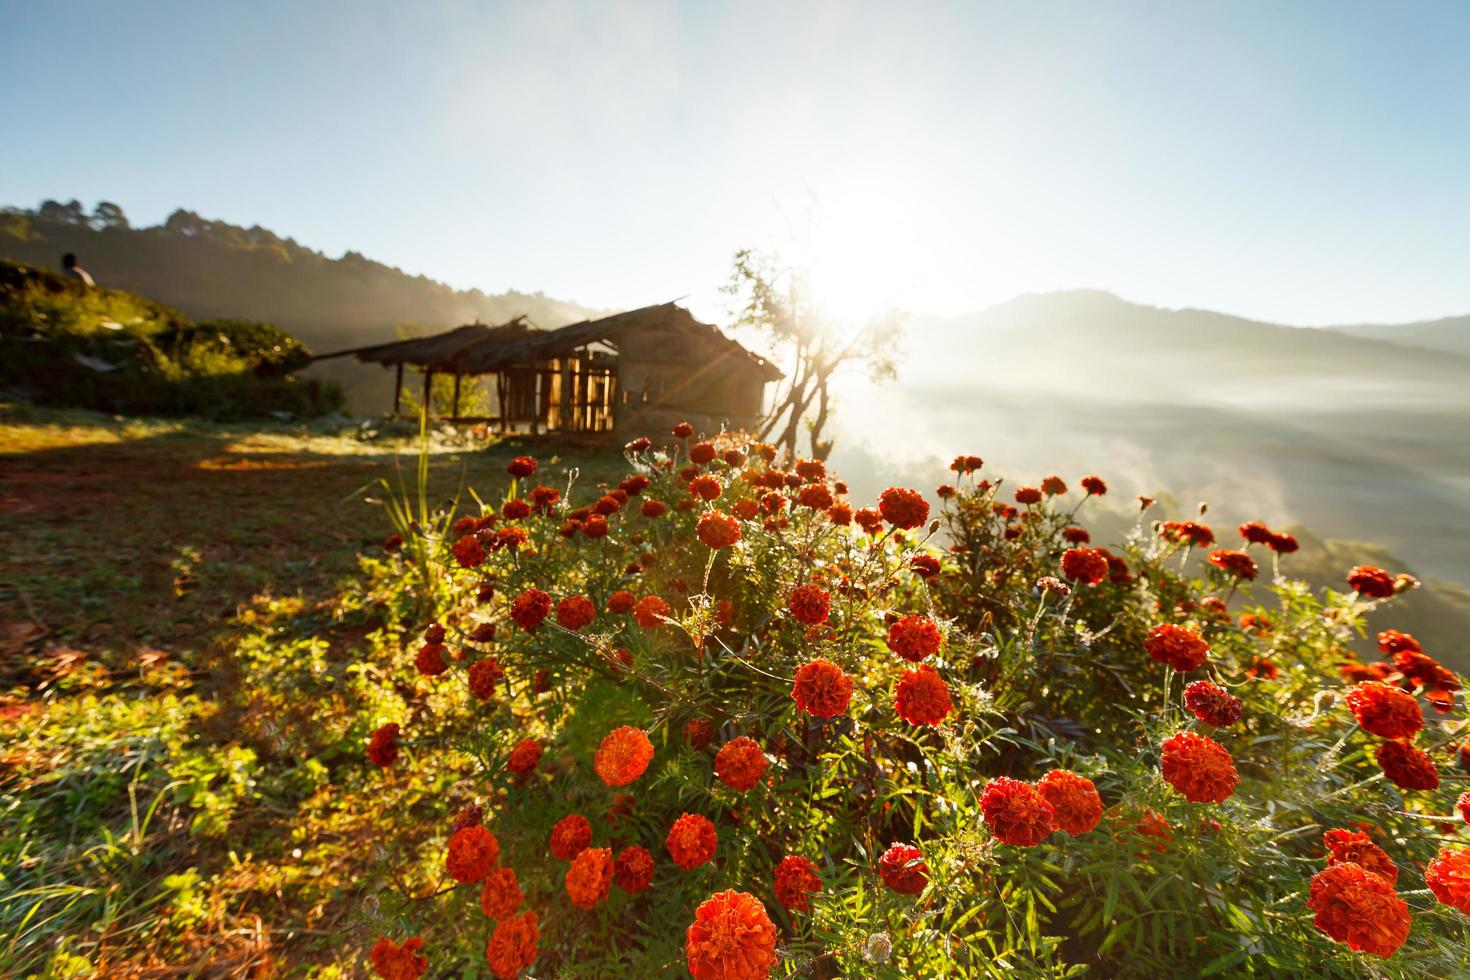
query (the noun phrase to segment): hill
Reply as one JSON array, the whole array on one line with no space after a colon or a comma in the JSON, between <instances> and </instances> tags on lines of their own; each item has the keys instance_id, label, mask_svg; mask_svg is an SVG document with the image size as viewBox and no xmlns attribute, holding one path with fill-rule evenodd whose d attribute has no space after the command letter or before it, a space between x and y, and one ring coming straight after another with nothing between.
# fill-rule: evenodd
<instances>
[{"instance_id":1,"label":"hill","mask_svg":"<svg viewBox=\"0 0 1470 980\"><path fill-rule=\"evenodd\" d=\"M556 326L584 318L591 310L537 293L461 291L423 276L414 276L350 251L335 260L260 226L245 228L180 209L158 226L133 228L120 207L104 202L88 215L76 201L63 205L50 200L34 210L8 209L0 213L0 258L56 269L63 254L73 252L99 283L133 291L176 308L194 319L237 317L274 323L320 352L393 339L399 329L433 331L477 320L493 324L523 313L542 326ZM391 384L381 370L338 360L314 367L312 371L344 382L354 410L382 410L391 402Z\"/></svg>"},{"instance_id":2,"label":"hill","mask_svg":"<svg viewBox=\"0 0 1470 980\"><path fill-rule=\"evenodd\" d=\"M1336 326L1329 329L1348 335L1464 355L1470 355L1470 315L1401 324L1365 324Z\"/></svg>"}]
</instances>

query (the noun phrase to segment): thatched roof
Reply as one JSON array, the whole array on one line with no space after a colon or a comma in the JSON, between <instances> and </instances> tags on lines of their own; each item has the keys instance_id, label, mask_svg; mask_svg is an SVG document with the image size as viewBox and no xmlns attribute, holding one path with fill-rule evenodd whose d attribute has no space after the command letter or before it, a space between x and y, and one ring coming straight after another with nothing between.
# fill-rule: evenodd
<instances>
[{"instance_id":1,"label":"thatched roof","mask_svg":"<svg viewBox=\"0 0 1470 980\"><path fill-rule=\"evenodd\" d=\"M387 365L405 364L445 371L455 371L464 356L481 347L516 343L541 330L528 324L522 315L499 325L470 324L428 336L341 350L319 355L316 360L352 355L360 362Z\"/></svg>"}]
</instances>

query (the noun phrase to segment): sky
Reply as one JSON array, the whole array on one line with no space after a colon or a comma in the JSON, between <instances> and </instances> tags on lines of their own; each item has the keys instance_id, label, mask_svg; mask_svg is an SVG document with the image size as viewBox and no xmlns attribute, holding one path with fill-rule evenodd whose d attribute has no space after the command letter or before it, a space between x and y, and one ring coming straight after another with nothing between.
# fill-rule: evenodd
<instances>
[{"instance_id":1,"label":"sky","mask_svg":"<svg viewBox=\"0 0 1470 980\"><path fill-rule=\"evenodd\" d=\"M0 0L0 89L7 93L0 205L33 206L46 198L116 201L136 225L157 223L178 206L240 225L259 224L335 257L348 250L464 288L536 290L598 308L633 307L680 297L712 320L725 309L719 291L737 247L769 248L810 269L829 306L852 318L890 306L942 316L976 310L1024 292L1097 287L1149 305L1214 309L1282 323L1392 322L1470 313L1470 2L1388 4L1351 2L719 3L47 3Z\"/></svg>"}]
</instances>

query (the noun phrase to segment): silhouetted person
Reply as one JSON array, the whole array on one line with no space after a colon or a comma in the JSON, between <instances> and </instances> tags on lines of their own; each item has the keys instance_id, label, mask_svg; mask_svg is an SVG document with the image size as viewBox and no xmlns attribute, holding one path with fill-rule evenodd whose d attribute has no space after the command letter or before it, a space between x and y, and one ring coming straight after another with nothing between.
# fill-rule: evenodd
<instances>
[{"instance_id":1,"label":"silhouetted person","mask_svg":"<svg viewBox=\"0 0 1470 980\"><path fill-rule=\"evenodd\" d=\"M85 285L90 287L95 285L93 278L87 271L78 265L76 256L72 253L66 253L61 260L65 272L79 280Z\"/></svg>"}]
</instances>

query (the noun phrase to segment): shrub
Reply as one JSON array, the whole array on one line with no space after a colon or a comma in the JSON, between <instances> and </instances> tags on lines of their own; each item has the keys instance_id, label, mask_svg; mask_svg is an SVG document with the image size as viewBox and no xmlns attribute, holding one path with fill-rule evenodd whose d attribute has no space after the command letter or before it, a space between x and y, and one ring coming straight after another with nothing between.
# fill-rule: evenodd
<instances>
[{"instance_id":1,"label":"shrub","mask_svg":"<svg viewBox=\"0 0 1470 980\"><path fill-rule=\"evenodd\" d=\"M912 488L890 488L869 508L825 472L785 473L770 449L725 433L690 458L687 426L669 451L630 443L622 488L568 491L536 510L499 506L530 493L513 478L504 498L467 515L394 512L405 542L395 587L413 594L421 624L384 678L379 712L361 720L366 770L392 785L415 780L432 789L386 845L376 928L391 944L421 937L430 970L459 973L477 960L503 978L534 962L536 976L1022 976L1420 972L1446 976L1466 971L1466 852L1440 848L1457 834L1458 681L1403 633L1384 633L1384 660L1360 664L1346 647L1365 615L1416 584L1378 569L1354 569L1352 587L1319 595L1280 573L1289 553L1266 528L1240 553L1265 572L1252 585L1242 558L1191 564L1215 533L1197 521L1151 522L1146 499L1126 540L1078 556L1079 514L1107 485L1091 475L1071 494L1057 477L1013 493L979 476L979 457L963 457L936 510ZM510 903L444 875L470 812L498 844L495 863L519 885ZM453 652L432 672L415 668L426 642ZM474 671L491 659L504 673L488 698ZM833 498L825 509L799 505L815 483ZM390 723L397 754L383 752Z\"/></svg>"}]
</instances>

